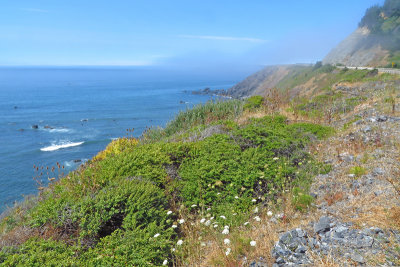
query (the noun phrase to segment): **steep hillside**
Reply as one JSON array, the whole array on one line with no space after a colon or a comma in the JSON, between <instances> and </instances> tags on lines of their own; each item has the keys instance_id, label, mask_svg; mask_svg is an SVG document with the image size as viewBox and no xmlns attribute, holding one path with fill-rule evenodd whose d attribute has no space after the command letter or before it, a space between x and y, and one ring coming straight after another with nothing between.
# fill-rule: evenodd
<instances>
[{"instance_id":1,"label":"steep hillside","mask_svg":"<svg viewBox=\"0 0 400 267\"><path fill-rule=\"evenodd\" d=\"M346 82L363 81L380 79L376 70L366 70L344 69L335 68L331 65L323 65L319 62L313 66L309 65L299 65L271 66L266 68L247 78L227 91L230 95L236 98L244 98L255 95L268 96L276 90L282 93L286 92L288 97L292 98L298 96L307 96L316 93L319 89L328 90L337 83Z\"/></svg>"},{"instance_id":2,"label":"steep hillside","mask_svg":"<svg viewBox=\"0 0 400 267\"><path fill-rule=\"evenodd\" d=\"M389 37L371 34L370 30L366 27L362 27L357 29L330 52L323 60L323 64L341 64L347 66L353 66L357 67L364 66L369 66L374 67L387 65L390 51L384 48L383 41L391 38Z\"/></svg>"},{"instance_id":3,"label":"steep hillside","mask_svg":"<svg viewBox=\"0 0 400 267\"><path fill-rule=\"evenodd\" d=\"M396 0L386 0L382 6L377 5L367 9L365 15L361 20L359 24L359 28L332 50L323 60L324 64L340 64L348 66L362 67L360 66L381 67L383 66L394 67L400 66L399 56L400 50L400 1Z\"/></svg>"},{"instance_id":4,"label":"steep hillside","mask_svg":"<svg viewBox=\"0 0 400 267\"><path fill-rule=\"evenodd\" d=\"M288 74L289 70L289 66L270 66L263 69L248 77L244 80L240 82L228 90L228 94L237 98L247 97L253 95L259 95L263 94L267 88L274 88L277 84L280 81Z\"/></svg>"}]
</instances>

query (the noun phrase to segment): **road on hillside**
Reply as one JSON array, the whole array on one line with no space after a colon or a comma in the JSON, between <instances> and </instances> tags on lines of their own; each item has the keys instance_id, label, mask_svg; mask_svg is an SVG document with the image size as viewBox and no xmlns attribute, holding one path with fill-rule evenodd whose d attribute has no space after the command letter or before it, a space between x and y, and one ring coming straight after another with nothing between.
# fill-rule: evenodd
<instances>
[{"instance_id":1,"label":"road on hillside","mask_svg":"<svg viewBox=\"0 0 400 267\"><path fill-rule=\"evenodd\" d=\"M400 76L400 69L388 68L383 68L365 67L360 67L342 66L337 67L341 69L347 68L350 69L368 70L378 69L378 72L384 73L395 74L399 74Z\"/></svg>"}]
</instances>

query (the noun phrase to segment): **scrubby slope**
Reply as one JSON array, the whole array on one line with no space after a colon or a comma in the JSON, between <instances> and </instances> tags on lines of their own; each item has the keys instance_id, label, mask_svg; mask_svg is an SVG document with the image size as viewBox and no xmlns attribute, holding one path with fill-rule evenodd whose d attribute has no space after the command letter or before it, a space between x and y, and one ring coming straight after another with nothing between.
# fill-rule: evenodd
<instances>
[{"instance_id":1,"label":"scrubby slope","mask_svg":"<svg viewBox=\"0 0 400 267\"><path fill-rule=\"evenodd\" d=\"M310 174L317 174L325 170L324 165L316 162L303 150L311 140L327 136L332 130L326 127L307 123L288 124L284 116L268 116L258 119L252 119L240 124L226 119L235 114L232 110L240 110L242 103L237 101L203 105L181 114L163 130L149 130L141 140L125 138L114 141L101 153L76 171L52 183L40 193L31 205L17 206L1 222L0 265L17 265L120 266L132 265L141 266L157 266L174 262L181 264L187 263L190 257L185 229L188 219L193 217L197 219L208 214L208 225L212 224L215 232L242 224L250 211L257 205L275 202L280 194L295 187L298 192L306 192L310 183ZM309 196L305 195L298 202L299 209L306 209L310 203ZM217 127L218 133L212 132Z\"/></svg>"}]
</instances>

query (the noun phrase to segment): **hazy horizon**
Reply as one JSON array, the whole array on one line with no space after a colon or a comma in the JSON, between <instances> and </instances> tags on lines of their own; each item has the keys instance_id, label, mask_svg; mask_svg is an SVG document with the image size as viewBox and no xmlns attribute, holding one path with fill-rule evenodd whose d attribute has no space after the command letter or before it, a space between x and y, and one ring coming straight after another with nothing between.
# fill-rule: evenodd
<instances>
[{"instance_id":1,"label":"hazy horizon","mask_svg":"<svg viewBox=\"0 0 400 267\"><path fill-rule=\"evenodd\" d=\"M32 2L24 0L4 4L0 14L1 29L0 40L0 66L5 67L128 67L147 66L165 68L173 70L211 72L229 71L250 72L267 65L299 63L312 63L322 59L336 44L357 28L358 23L367 8L375 4L381 4L384 0L356 0L349 3L345 1L336 1L332 3L310 1L294 1L276 2L254 1L245 4L238 1L204 1L200 3L190 3L183 1L149 1L145 3L134 1L118 1L112 4L106 1L70 1L66 3L43 1Z\"/></svg>"}]
</instances>

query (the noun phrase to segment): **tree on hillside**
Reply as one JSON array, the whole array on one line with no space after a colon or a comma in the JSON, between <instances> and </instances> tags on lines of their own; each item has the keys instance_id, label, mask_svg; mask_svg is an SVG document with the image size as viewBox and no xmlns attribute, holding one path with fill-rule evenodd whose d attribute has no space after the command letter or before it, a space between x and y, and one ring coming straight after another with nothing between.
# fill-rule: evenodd
<instances>
[{"instance_id":1,"label":"tree on hillside","mask_svg":"<svg viewBox=\"0 0 400 267\"><path fill-rule=\"evenodd\" d=\"M396 16L400 16L400 0L386 0L383 6L383 10L382 11L384 12L385 16L389 17Z\"/></svg>"},{"instance_id":2,"label":"tree on hillside","mask_svg":"<svg viewBox=\"0 0 400 267\"><path fill-rule=\"evenodd\" d=\"M366 27L372 31L370 32L379 32L382 24L384 20L380 15L382 11L382 9L378 4L367 9L365 14L359 24L360 27Z\"/></svg>"}]
</instances>

